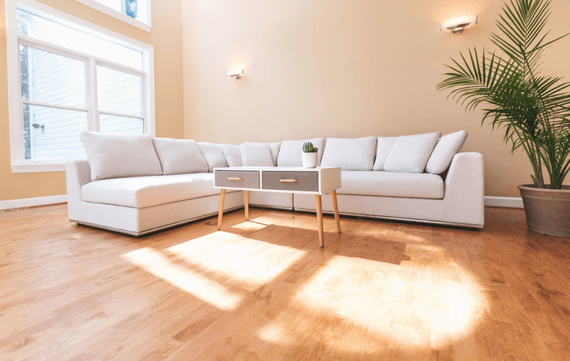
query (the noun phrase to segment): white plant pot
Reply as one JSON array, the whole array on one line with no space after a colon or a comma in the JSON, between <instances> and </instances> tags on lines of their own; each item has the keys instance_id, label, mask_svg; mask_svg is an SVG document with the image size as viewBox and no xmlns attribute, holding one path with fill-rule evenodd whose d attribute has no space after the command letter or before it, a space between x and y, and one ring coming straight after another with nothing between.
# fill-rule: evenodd
<instances>
[{"instance_id":1,"label":"white plant pot","mask_svg":"<svg viewBox=\"0 0 570 361\"><path fill-rule=\"evenodd\" d=\"M318 161L318 153L316 152L307 153L303 152L302 155L302 163L304 168L313 168L317 167Z\"/></svg>"}]
</instances>

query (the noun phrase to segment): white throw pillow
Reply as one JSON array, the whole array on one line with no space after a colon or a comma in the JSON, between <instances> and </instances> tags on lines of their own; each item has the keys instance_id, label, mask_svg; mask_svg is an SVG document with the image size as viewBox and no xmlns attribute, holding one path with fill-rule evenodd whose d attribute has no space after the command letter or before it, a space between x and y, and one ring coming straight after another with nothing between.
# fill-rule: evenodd
<instances>
[{"instance_id":1,"label":"white throw pillow","mask_svg":"<svg viewBox=\"0 0 570 361\"><path fill-rule=\"evenodd\" d=\"M384 166L387 158L396 141L400 137L378 137L377 149L376 158L373 169L375 171L385 171Z\"/></svg>"},{"instance_id":2,"label":"white throw pillow","mask_svg":"<svg viewBox=\"0 0 570 361\"><path fill-rule=\"evenodd\" d=\"M311 142L313 146L318 148L318 162L320 162L322 155L324 151L324 142L323 138L313 138L315 139L301 140L290 140L282 141L281 144L277 161L277 165L280 167L302 167L302 147L304 142Z\"/></svg>"},{"instance_id":3,"label":"white throw pillow","mask_svg":"<svg viewBox=\"0 0 570 361\"><path fill-rule=\"evenodd\" d=\"M384 169L391 172L412 173L423 173L429 158L440 136L440 132L422 134L398 137L387 158L385 164Z\"/></svg>"},{"instance_id":4,"label":"white throw pillow","mask_svg":"<svg viewBox=\"0 0 570 361\"><path fill-rule=\"evenodd\" d=\"M162 166L163 174L167 175L178 174L195 173L208 172L208 165L202 156L198 144L193 140L162 138L153 138L153 143L160 162Z\"/></svg>"},{"instance_id":5,"label":"white throw pillow","mask_svg":"<svg viewBox=\"0 0 570 361\"><path fill-rule=\"evenodd\" d=\"M200 150L203 157L206 161L208 165L208 171L211 172L213 171L213 168L222 167L228 167L228 164L222 150L222 147L218 144L211 143L207 142L198 143Z\"/></svg>"},{"instance_id":6,"label":"white throw pillow","mask_svg":"<svg viewBox=\"0 0 570 361\"><path fill-rule=\"evenodd\" d=\"M270 144L266 143L257 143L245 142L240 145L240 150L242 162L243 166L264 166L271 167L275 165L274 162L271 149Z\"/></svg>"},{"instance_id":7,"label":"white throw pillow","mask_svg":"<svg viewBox=\"0 0 570 361\"><path fill-rule=\"evenodd\" d=\"M221 147L224 155L227 162L230 167L241 167L242 165L241 155L240 151L240 147L237 145L226 144L222 144Z\"/></svg>"},{"instance_id":8,"label":"white throw pillow","mask_svg":"<svg viewBox=\"0 0 570 361\"><path fill-rule=\"evenodd\" d=\"M92 181L110 178L116 178L140 176L162 175L162 171L160 162L153 146L152 138L148 134L143 135L110 133L103 133L87 131L82 131L79 136L84 145L91 170L91 177Z\"/></svg>"},{"instance_id":9,"label":"white throw pillow","mask_svg":"<svg viewBox=\"0 0 570 361\"><path fill-rule=\"evenodd\" d=\"M376 142L376 136L366 137L353 139L343 138L328 138L321 163L321 167L339 167L343 170L365 171L372 170L374 161Z\"/></svg>"},{"instance_id":10,"label":"white throw pillow","mask_svg":"<svg viewBox=\"0 0 570 361\"><path fill-rule=\"evenodd\" d=\"M426 166L426 172L436 174L441 174L449 167L453 158L461 149L464 144L468 134L463 130L442 136L437 143Z\"/></svg>"}]
</instances>

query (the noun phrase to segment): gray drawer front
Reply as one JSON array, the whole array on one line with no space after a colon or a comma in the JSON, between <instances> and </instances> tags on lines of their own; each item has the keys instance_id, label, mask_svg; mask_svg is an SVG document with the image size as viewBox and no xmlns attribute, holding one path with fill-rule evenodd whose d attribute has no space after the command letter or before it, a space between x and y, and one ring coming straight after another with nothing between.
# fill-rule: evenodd
<instances>
[{"instance_id":1,"label":"gray drawer front","mask_svg":"<svg viewBox=\"0 0 570 361\"><path fill-rule=\"evenodd\" d=\"M299 191L305 191L318 192L318 172L306 172L266 171L262 173L262 179L263 189L265 189ZM297 182L287 183L280 180L292 180L297 179Z\"/></svg>"},{"instance_id":2,"label":"gray drawer front","mask_svg":"<svg viewBox=\"0 0 570 361\"><path fill-rule=\"evenodd\" d=\"M224 171L216 170L215 177L215 186L225 188L235 188L256 189L260 189L259 175L259 171ZM232 180L229 178L238 179L243 179L241 180Z\"/></svg>"}]
</instances>

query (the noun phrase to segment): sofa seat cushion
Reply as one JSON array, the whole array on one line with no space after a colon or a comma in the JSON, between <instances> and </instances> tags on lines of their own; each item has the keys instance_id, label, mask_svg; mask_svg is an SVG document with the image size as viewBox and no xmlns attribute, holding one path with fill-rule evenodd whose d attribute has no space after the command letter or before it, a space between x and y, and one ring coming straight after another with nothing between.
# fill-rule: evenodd
<instances>
[{"instance_id":1,"label":"sofa seat cushion","mask_svg":"<svg viewBox=\"0 0 570 361\"><path fill-rule=\"evenodd\" d=\"M443 199L444 193L444 184L443 179L439 175L424 173L401 173L381 171L371 171L367 172L357 171L341 171L342 186L336 193L341 194L365 195L395 197L419 198L432 199Z\"/></svg>"},{"instance_id":2,"label":"sofa seat cushion","mask_svg":"<svg viewBox=\"0 0 570 361\"><path fill-rule=\"evenodd\" d=\"M194 173L192 174L187 174L160 176L152 176L110 179L91 182L85 185L81 189L82 200L87 202L108 204L122 206L137 208L142 208L207 196L219 194L220 190L213 187L213 173Z\"/></svg>"}]
</instances>

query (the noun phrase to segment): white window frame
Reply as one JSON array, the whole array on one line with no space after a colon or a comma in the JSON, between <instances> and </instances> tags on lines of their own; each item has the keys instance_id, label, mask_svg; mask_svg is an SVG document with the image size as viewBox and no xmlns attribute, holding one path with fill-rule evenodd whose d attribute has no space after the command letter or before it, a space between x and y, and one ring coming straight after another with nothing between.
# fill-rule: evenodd
<instances>
[{"instance_id":1,"label":"white window frame","mask_svg":"<svg viewBox=\"0 0 570 361\"><path fill-rule=\"evenodd\" d=\"M146 19L143 21L138 20L131 17L107 6L94 0L75 0L78 2L102 12L108 15L116 18L150 33L152 29L151 10L151 0L138 0L145 3L146 7Z\"/></svg>"},{"instance_id":2,"label":"white window frame","mask_svg":"<svg viewBox=\"0 0 570 361\"><path fill-rule=\"evenodd\" d=\"M86 61L86 104L88 112L89 126L91 130L99 130L95 126L98 122L99 113L108 114L110 112L98 111L97 106L97 95L95 91L96 77L96 66L99 65L140 76L142 81L143 115L144 119L145 133L152 136L156 135L155 113L154 50L152 46L129 38L34 1L35 0L6 0L7 67L8 73L9 112L10 136L11 164L12 173L42 172L65 171L65 160L25 159L24 141L23 102L21 98L20 59L19 45L28 45L60 55ZM109 61L18 34L17 29L17 8L36 14L72 28L82 28L80 30L143 53L143 71Z\"/></svg>"}]
</instances>

